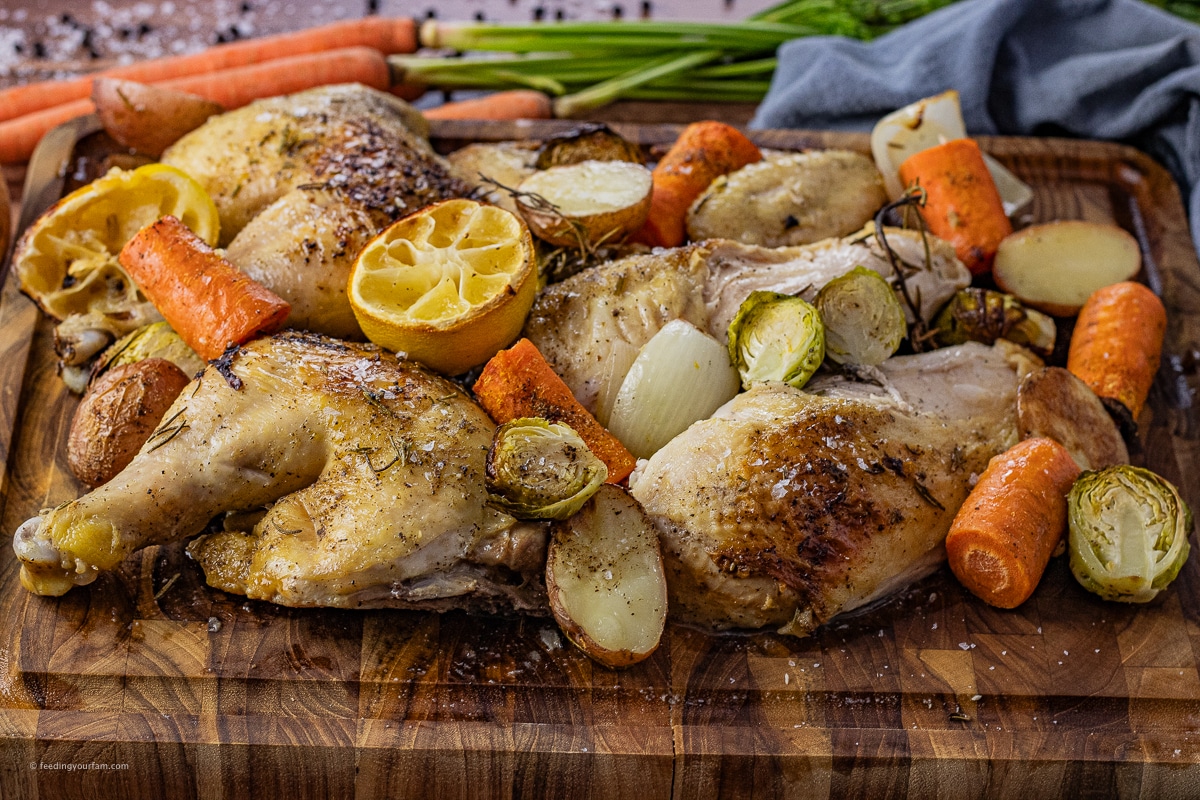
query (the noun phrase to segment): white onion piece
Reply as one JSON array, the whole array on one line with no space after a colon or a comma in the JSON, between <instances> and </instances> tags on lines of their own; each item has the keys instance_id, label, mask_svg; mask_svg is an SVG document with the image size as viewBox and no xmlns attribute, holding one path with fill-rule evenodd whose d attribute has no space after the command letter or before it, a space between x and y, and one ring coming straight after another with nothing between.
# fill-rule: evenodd
<instances>
[{"instance_id":1,"label":"white onion piece","mask_svg":"<svg viewBox=\"0 0 1200 800\"><path fill-rule=\"evenodd\" d=\"M639 348L621 339L613 339L609 356L601 368L598 380L598 389L593 413L600 425L608 426L613 406L624 379L639 353Z\"/></svg>"},{"instance_id":2,"label":"white onion piece","mask_svg":"<svg viewBox=\"0 0 1200 800\"><path fill-rule=\"evenodd\" d=\"M673 320L663 327L641 350L622 382L610 414L608 428L636 457L647 458L696 421L705 419L736 395L741 382L737 371L730 362L727 347L684 320Z\"/></svg>"}]
</instances>

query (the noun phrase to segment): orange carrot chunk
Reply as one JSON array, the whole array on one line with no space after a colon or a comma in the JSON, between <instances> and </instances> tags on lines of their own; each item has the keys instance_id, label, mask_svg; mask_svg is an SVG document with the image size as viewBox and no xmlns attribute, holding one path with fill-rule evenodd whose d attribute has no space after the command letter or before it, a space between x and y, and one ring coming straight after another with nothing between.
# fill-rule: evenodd
<instances>
[{"instance_id":1,"label":"orange carrot chunk","mask_svg":"<svg viewBox=\"0 0 1200 800\"><path fill-rule=\"evenodd\" d=\"M919 152L906 159L899 168L900 179L905 186L919 185L926 192L926 202L919 212L931 231L954 246L958 257L975 276L990 272L1000 241L1012 231L1011 223L1004 211L1001 198L977 144L972 139L956 139Z\"/></svg>"},{"instance_id":2,"label":"orange carrot chunk","mask_svg":"<svg viewBox=\"0 0 1200 800\"><path fill-rule=\"evenodd\" d=\"M686 220L688 209L716 178L761 160L762 156L758 148L737 129L716 121L701 121L687 126L670 149L658 163L652 173L653 183L651 206L646 223L634 240L655 247L677 247L686 240Z\"/></svg>"},{"instance_id":3,"label":"orange carrot chunk","mask_svg":"<svg viewBox=\"0 0 1200 800\"><path fill-rule=\"evenodd\" d=\"M481 97L447 103L430 109L423 112L427 119L457 119L511 120L520 119L548 119L552 117L552 103L550 98L542 92L531 90L510 90L497 92Z\"/></svg>"},{"instance_id":4,"label":"orange carrot chunk","mask_svg":"<svg viewBox=\"0 0 1200 800\"><path fill-rule=\"evenodd\" d=\"M556 374L533 343L523 338L509 349L498 352L485 366L473 389L478 401L496 423L502 424L521 417L539 417L569 426L576 431L592 451L608 468L608 483L621 483L636 467L635 457L578 402L562 379Z\"/></svg>"},{"instance_id":5,"label":"orange carrot chunk","mask_svg":"<svg viewBox=\"0 0 1200 800\"><path fill-rule=\"evenodd\" d=\"M0 122L68 102L90 97L94 77L111 77L151 83L240 67L286 57L292 57L349 47L369 47L383 54L412 53L418 48L415 22L409 18L368 17L341 21L305 30L224 44L196 53L150 60L102 71L73 80L41 82L14 87L0 91Z\"/></svg>"},{"instance_id":6,"label":"orange carrot chunk","mask_svg":"<svg viewBox=\"0 0 1200 800\"><path fill-rule=\"evenodd\" d=\"M166 80L154 85L192 93L221 104L227 109L238 108L260 98L296 92L320 86L341 83L360 83L379 90L387 90L390 83L390 70L383 55L369 48L351 47L316 54L291 57L222 71ZM52 128L75 117L93 112L94 106L89 98L70 102L0 123L0 163L14 163L28 160L41 137Z\"/></svg>"},{"instance_id":7,"label":"orange carrot chunk","mask_svg":"<svg viewBox=\"0 0 1200 800\"><path fill-rule=\"evenodd\" d=\"M1081 470L1064 446L1048 438L1032 438L1023 441L992 459L953 521L946 542L949 565L960 582L976 596L993 606L1009 609L1017 607L1031 596L1066 529L1067 521L1067 494Z\"/></svg>"},{"instance_id":8,"label":"orange carrot chunk","mask_svg":"<svg viewBox=\"0 0 1200 800\"><path fill-rule=\"evenodd\" d=\"M1166 311L1160 299L1147 286L1134 282L1121 282L1096 290L1086 301L1078 316L1068 352L1067 369L1086 383L1099 397L1117 401L1130 412L1133 422L1140 415L1159 366L1166 327Z\"/></svg>"},{"instance_id":9,"label":"orange carrot chunk","mask_svg":"<svg viewBox=\"0 0 1200 800\"><path fill-rule=\"evenodd\" d=\"M243 344L256 336L280 330L290 311L290 305L268 289L247 276L213 250L175 217L167 216L143 229L124 246L119 255L119 261L131 278L185 342L207 361L219 358L230 344Z\"/></svg>"}]
</instances>

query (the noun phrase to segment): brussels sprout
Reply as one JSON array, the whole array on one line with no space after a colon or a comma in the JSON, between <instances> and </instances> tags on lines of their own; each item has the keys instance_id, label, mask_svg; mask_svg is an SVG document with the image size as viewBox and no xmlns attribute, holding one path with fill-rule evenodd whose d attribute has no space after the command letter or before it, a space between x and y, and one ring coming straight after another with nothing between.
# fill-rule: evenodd
<instances>
[{"instance_id":1,"label":"brussels sprout","mask_svg":"<svg viewBox=\"0 0 1200 800\"><path fill-rule=\"evenodd\" d=\"M754 291L740 306L728 329L728 343L731 360L737 368L746 389L754 382L778 380L800 389L822 363L825 351L824 327L817 309L800 297L767 291Z\"/></svg>"},{"instance_id":2,"label":"brussels sprout","mask_svg":"<svg viewBox=\"0 0 1200 800\"><path fill-rule=\"evenodd\" d=\"M1101 470L1083 472L1068 494L1070 570L1083 587L1105 599L1126 602L1148 602L1177 576L1189 554L1188 538L1193 522L1191 511L1172 484L1149 470L1123 464Z\"/></svg>"},{"instance_id":3,"label":"brussels sprout","mask_svg":"<svg viewBox=\"0 0 1200 800\"><path fill-rule=\"evenodd\" d=\"M907 333L905 312L891 287L877 272L858 265L850 272L831 281L819 291L814 301L825 327L825 345L827 357L840 364L874 366L883 362L894 353Z\"/></svg>"},{"instance_id":4,"label":"brussels sprout","mask_svg":"<svg viewBox=\"0 0 1200 800\"><path fill-rule=\"evenodd\" d=\"M1042 355L1049 355L1054 348L1056 336L1056 325L1052 318L1040 312L1026 307L1012 295L980 288L968 288L959 290L935 320L938 343L944 347L973 340L990 345L1001 338L1023 345Z\"/></svg>"},{"instance_id":5,"label":"brussels sprout","mask_svg":"<svg viewBox=\"0 0 1200 800\"><path fill-rule=\"evenodd\" d=\"M639 164L644 163L639 148L603 123L589 123L545 141L539 151L535 167L543 170L551 167L574 164L589 160L606 161L625 161Z\"/></svg>"},{"instance_id":6,"label":"brussels sprout","mask_svg":"<svg viewBox=\"0 0 1200 800\"><path fill-rule=\"evenodd\" d=\"M101 355L92 376L93 380L108 369L152 358L160 358L172 362L191 378L204 368L205 363L165 321L158 321L138 328L115 342Z\"/></svg>"},{"instance_id":7,"label":"brussels sprout","mask_svg":"<svg viewBox=\"0 0 1200 800\"><path fill-rule=\"evenodd\" d=\"M608 474L607 466L592 453L572 427L538 418L519 418L500 426L495 433L486 464L486 482L490 503L521 519L566 519L579 510L605 481Z\"/></svg>"}]
</instances>

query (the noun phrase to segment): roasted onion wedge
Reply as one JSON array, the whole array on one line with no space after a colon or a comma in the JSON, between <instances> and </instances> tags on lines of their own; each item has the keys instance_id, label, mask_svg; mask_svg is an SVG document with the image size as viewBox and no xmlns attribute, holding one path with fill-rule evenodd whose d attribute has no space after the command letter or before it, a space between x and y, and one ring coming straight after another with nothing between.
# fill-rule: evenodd
<instances>
[{"instance_id":1,"label":"roasted onion wedge","mask_svg":"<svg viewBox=\"0 0 1200 800\"><path fill-rule=\"evenodd\" d=\"M667 609L667 587L657 532L638 502L618 486L605 483L576 515L554 525L546 567L546 581L552 613L567 638L591 658L609 667L630 666L650 656L658 646L664 628Z\"/></svg>"}]
</instances>

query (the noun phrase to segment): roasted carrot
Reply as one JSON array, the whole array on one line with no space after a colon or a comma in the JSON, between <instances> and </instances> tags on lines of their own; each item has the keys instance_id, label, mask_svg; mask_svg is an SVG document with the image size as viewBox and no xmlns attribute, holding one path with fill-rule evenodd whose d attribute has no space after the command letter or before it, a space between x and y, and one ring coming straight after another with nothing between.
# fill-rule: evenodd
<instances>
[{"instance_id":1,"label":"roasted carrot","mask_svg":"<svg viewBox=\"0 0 1200 800\"><path fill-rule=\"evenodd\" d=\"M261 334L273 332L281 328L291 310L289 304L268 289L247 276L213 250L175 217L167 216L141 230L120 250L119 261L131 278L185 342L206 360L216 359L232 344L241 344Z\"/></svg>"},{"instance_id":2,"label":"roasted carrot","mask_svg":"<svg viewBox=\"0 0 1200 800\"><path fill-rule=\"evenodd\" d=\"M1159 366L1166 327L1166 312L1161 300L1147 286L1134 282L1121 282L1095 290L1079 312L1069 347L1067 369L1086 383L1099 397L1117 401L1131 414L1131 421L1136 421L1141 412Z\"/></svg>"},{"instance_id":3,"label":"roasted carrot","mask_svg":"<svg viewBox=\"0 0 1200 800\"><path fill-rule=\"evenodd\" d=\"M520 417L538 417L567 425L574 429L597 457L605 463L608 469L607 483L621 483L637 465L633 455L578 402L562 379L556 374L533 343L523 338L509 349L501 351L488 361L473 388L479 403L499 425Z\"/></svg>"},{"instance_id":4,"label":"roasted carrot","mask_svg":"<svg viewBox=\"0 0 1200 800\"><path fill-rule=\"evenodd\" d=\"M351 47L316 54L298 56L216 72L168 80L154 85L192 93L233 109L260 98L300 91L328 84L358 82L379 90L387 90L390 80L390 72L385 58L378 51L362 47ZM0 163L14 163L28 160L41 137L52 128L75 117L92 112L95 106L89 98L67 103L0 123Z\"/></svg>"},{"instance_id":5,"label":"roasted carrot","mask_svg":"<svg viewBox=\"0 0 1200 800\"><path fill-rule=\"evenodd\" d=\"M153 83L265 62L271 60L357 46L369 47L384 54L411 53L417 49L416 27L412 19L400 18L369 17L360 19L345 20L306 30L220 45L198 53L150 60L106 70L70 81L48 81L9 88L0 92L0 122L54 106L90 96L93 78L103 76Z\"/></svg>"},{"instance_id":6,"label":"roasted carrot","mask_svg":"<svg viewBox=\"0 0 1200 800\"><path fill-rule=\"evenodd\" d=\"M447 103L424 111L425 116L430 119L473 119L496 120L532 119L548 119L552 117L552 102L548 96L540 92L532 90L509 90L494 93L481 97Z\"/></svg>"},{"instance_id":7,"label":"roasted carrot","mask_svg":"<svg viewBox=\"0 0 1200 800\"><path fill-rule=\"evenodd\" d=\"M646 223L634 239L650 246L673 247L683 244L686 238L686 218L689 207L708 187L714 179L762 159L758 148L737 129L716 121L703 121L688 125L653 170L653 186L651 206Z\"/></svg>"},{"instance_id":8,"label":"roasted carrot","mask_svg":"<svg viewBox=\"0 0 1200 800\"><path fill-rule=\"evenodd\" d=\"M1081 470L1064 446L1048 438L1032 438L1023 441L992 459L953 521L945 541L950 568L965 587L988 604L1002 608L1015 608L1031 596L1067 526L1067 494Z\"/></svg>"},{"instance_id":9,"label":"roasted carrot","mask_svg":"<svg viewBox=\"0 0 1200 800\"><path fill-rule=\"evenodd\" d=\"M1012 232L1011 223L1004 211L1001 198L977 144L972 139L955 139L914 154L904 161L899 168L900 179L905 186L919 185L927 196L920 214L931 231L954 246L958 257L974 275L990 272L1000 240Z\"/></svg>"}]
</instances>

